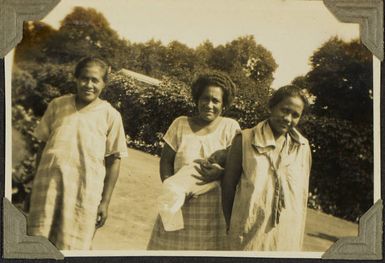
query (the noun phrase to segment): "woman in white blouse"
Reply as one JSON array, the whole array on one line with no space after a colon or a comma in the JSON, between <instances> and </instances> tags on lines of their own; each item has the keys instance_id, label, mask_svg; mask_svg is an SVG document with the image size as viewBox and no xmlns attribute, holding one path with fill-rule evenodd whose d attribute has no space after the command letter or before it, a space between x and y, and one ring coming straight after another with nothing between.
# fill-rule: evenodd
<instances>
[{"instance_id":1,"label":"woman in white blouse","mask_svg":"<svg viewBox=\"0 0 385 263\"><path fill-rule=\"evenodd\" d=\"M239 125L235 120L221 116L224 109L230 106L235 92L235 86L228 76L219 72L214 72L197 77L192 86L192 96L197 108L197 114L191 117L181 116L174 120L164 137L165 144L160 161L160 174L162 182L173 175L181 168L194 162L194 160L208 158L212 153L229 147L235 135L239 129ZM184 223L184 228L176 231L165 231L159 216L157 219L147 248L153 250L226 250L226 234L225 223L221 207L221 190L219 185L207 193L188 199L182 207L182 211ZM200 166L201 181L206 182L220 180L223 173L223 168L207 163Z\"/></svg>"}]
</instances>

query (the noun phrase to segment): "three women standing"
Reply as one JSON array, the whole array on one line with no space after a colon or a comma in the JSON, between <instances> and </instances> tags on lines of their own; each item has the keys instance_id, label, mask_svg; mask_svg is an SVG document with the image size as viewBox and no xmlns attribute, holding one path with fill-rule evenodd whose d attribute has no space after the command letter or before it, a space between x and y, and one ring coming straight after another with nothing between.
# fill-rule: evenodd
<instances>
[{"instance_id":1,"label":"three women standing","mask_svg":"<svg viewBox=\"0 0 385 263\"><path fill-rule=\"evenodd\" d=\"M311 154L308 142L295 128L308 104L306 98L296 86L287 86L277 90L269 101L270 117L253 128L240 132L239 124L233 119L222 117L223 110L231 105L235 91L235 85L226 75L218 72L200 76L192 85L192 96L197 107L197 114L191 117L181 116L174 120L164 137L165 144L160 161L160 174L162 182L180 169L199 159L206 159L216 151L231 148L224 169L208 162L202 163L199 169L203 183L222 179L222 185L202 195L190 197L182 207L185 228L175 231L165 231L159 216L156 221L148 247L153 250L282 250L301 250L304 231L309 177L311 162ZM33 188L28 230L30 234L46 236L60 249L89 249L95 229L103 225L106 219L109 202L119 171L119 159L127 154L122 122L119 113L108 103L98 98L107 81L108 67L103 61L89 57L78 64L75 71L78 87L77 94L60 97L52 101L35 132L36 137L45 142ZM226 234L226 222L228 227L230 240Z\"/></svg>"}]
</instances>

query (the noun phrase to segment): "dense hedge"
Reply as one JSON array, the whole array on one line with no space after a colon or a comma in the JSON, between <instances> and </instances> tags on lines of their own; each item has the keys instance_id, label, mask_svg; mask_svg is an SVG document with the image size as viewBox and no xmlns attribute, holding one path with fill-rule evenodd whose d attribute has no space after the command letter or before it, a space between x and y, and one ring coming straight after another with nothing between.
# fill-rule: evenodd
<instances>
[{"instance_id":1,"label":"dense hedge","mask_svg":"<svg viewBox=\"0 0 385 263\"><path fill-rule=\"evenodd\" d=\"M326 117L306 116L301 125L302 132L308 138L312 148L312 166L310 186L311 195L309 199L309 205L318 206L327 213L352 220L357 221L360 216L370 208L373 203L373 130L371 126L366 126L354 124L349 121Z\"/></svg>"},{"instance_id":2,"label":"dense hedge","mask_svg":"<svg viewBox=\"0 0 385 263\"><path fill-rule=\"evenodd\" d=\"M119 110L122 116L126 133L129 137L128 141L128 145L154 154L159 154L162 147L161 140L164 133L173 120L180 115L189 115L193 110L193 104L189 97L188 89L184 86L175 84L166 79L163 80L162 84L158 87L144 84L134 80L126 76L122 73L112 74L109 84L102 97L108 101Z\"/></svg>"},{"instance_id":3,"label":"dense hedge","mask_svg":"<svg viewBox=\"0 0 385 263\"><path fill-rule=\"evenodd\" d=\"M311 143L313 154L313 165L310 185L309 206L354 221L364 213L372 204L373 182L373 156L372 127L359 127L347 121L324 117L317 117L309 115L303 119L300 128ZM102 96L121 112L126 132L128 136L127 141L129 146L154 154L159 154L162 147L161 138L173 120L180 115L190 115L194 113L195 108L189 95L189 88L182 84L164 79L160 87L155 87L138 82L126 76L122 73L112 73L108 86ZM42 115L47 104L52 98L68 92L74 88L74 81L71 75L72 66L67 65L63 66L49 65L39 66L39 71L30 65L25 65L22 69L18 69L14 72L13 83L13 95L17 94L13 100L13 126L20 131L26 140L31 157L16 168L13 175L15 190L15 195L19 197L28 192L34 171L34 156L37 143L30 133L36 123L36 118ZM238 120L242 128L251 127L268 115L265 105L245 97L237 97L232 107L226 111L226 115Z\"/></svg>"}]
</instances>

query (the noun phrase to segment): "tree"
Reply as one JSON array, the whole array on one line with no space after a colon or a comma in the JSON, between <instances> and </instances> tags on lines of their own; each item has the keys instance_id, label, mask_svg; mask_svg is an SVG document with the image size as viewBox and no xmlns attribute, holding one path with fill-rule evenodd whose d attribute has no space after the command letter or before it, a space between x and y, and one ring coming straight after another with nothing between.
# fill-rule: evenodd
<instances>
[{"instance_id":1,"label":"tree","mask_svg":"<svg viewBox=\"0 0 385 263\"><path fill-rule=\"evenodd\" d=\"M55 59L55 61L60 63L76 61L85 56L99 56L103 58L116 68L120 68L126 53L128 52L127 47L127 42L120 38L117 32L111 28L106 18L99 12L92 8L75 7L72 13L68 14L63 20L59 29L56 35L48 41L46 46L47 50L47 55Z\"/></svg>"},{"instance_id":2,"label":"tree","mask_svg":"<svg viewBox=\"0 0 385 263\"><path fill-rule=\"evenodd\" d=\"M299 76L295 78L294 78L292 82L290 83L297 86L303 89L308 89L309 91L310 84L306 76Z\"/></svg>"},{"instance_id":3,"label":"tree","mask_svg":"<svg viewBox=\"0 0 385 263\"><path fill-rule=\"evenodd\" d=\"M138 58L140 62L139 64L140 72L147 75L157 78L161 78L164 73L162 70L162 62L164 55L165 57L166 50L161 41L152 39L147 42L143 44L141 43L137 45L140 54Z\"/></svg>"},{"instance_id":4,"label":"tree","mask_svg":"<svg viewBox=\"0 0 385 263\"><path fill-rule=\"evenodd\" d=\"M306 80L309 84L310 90L316 97L316 102L314 106L314 111L317 115L324 116L328 116L345 119L355 122L360 122L371 123L373 114L372 105L373 105L372 90L373 81L372 56L370 52L357 40L348 43L336 38L332 38L320 47L313 55L310 59L312 68L310 72L306 75Z\"/></svg>"},{"instance_id":5,"label":"tree","mask_svg":"<svg viewBox=\"0 0 385 263\"><path fill-rule=\"evenodd\" d=\"M205 41L196 47L195 52L195 53L199 58L200 63L203 63L198 67L205 69L209 68L208 67L210 57L214 50L214 45L208 40Z\"/></svg>"},{"instance_id":6,"label":"tree","mask_svg":"<svg viewBox=\"0 0 385 263\"><path fill-rule=\"evenodd\" d=\"M131 44L128 40L124 40L126 41L125 55L122 55L122 60L121 67L124 68L139 72L142 72L142 66L141 68L142 63L140 60L142 44L133 43Z\"/></svg>"},{"instance_id":7,"label":"tree","mask_svg":"<svg viewBox=\"0 0 385 263\"><path fill-rule=\"evenodd\" d=\"M36 87L37 83L36 81L31 74L27 71L23 70L16 66L13 68L12 77L12 91L11 95L12 101L12 106L19 104L24 105L28 101L29 97Z\"/></svg>"},{"instance_id":8,"label":"tree","mask_svg":"<svg viewBox=\"0 0 385 263\"><path fill-rule=\"evenodd\" d=\"M245 37L240 37L225 45L220 45L213 49L210 56L209 55L208 63L210 67L224 71L230 74L239 88L239 93L243 95L251 96L259 101L266 101L271 92L271 84L273 80L273 74L277 66L277 65L270 51L255 42L254 36L243 36Z\"/></svg>"},{"instance_id":9,"label":"tree","mask_svg":"<svg viewBox=\"0 0 385 263\"><path fill-rule=\"evenodd\" d=\"M168 73L168 75L186 83L191 83L192 80L195 73L201 71L200 67L204 62L199 61L199 57L196 53L194 49L188 47L188 46L177 41L171 41L167 46L165 51L165 55L162 60L162 71Z\"/></svg>"},{"instance_id":10,"label":"tree","mask_svg":"<svg viewBox=\"0 0 385 263\"><path fill-rule=\"evenodd\" d=\"M75 92L76 88L76 83L73 75L74 65L72 64L54 64L50 63L36 64L36 62L24 62L19 64L13 73L12 83L13 87L12 91L13 101L16 104L22 105L26 110L32 110L34 115L38 116L42 116L49 102L54 98L64 94Z\"/></svg>"},{"instance_id":11,"label":"tree","mask_svg":"<svg viewBox=\"0 0 385 263\"><path fill-rule=\"evenodd\" d=\"M330 117L309 115L305 115L301 126L301 130L308 139L312 148L312 166L309 189L312 194L309 202L315 209L319 205L324 212L355 221L367 211L373 203L373 130L371 125L365 124L355 124L347 120ZM314 205L314 200L316 204L315 208Z\"/></svg>"},{"instance_id":12,"label":"tree","mask_svg":"<svg viewBox=\"0 0 385 263\"><path fill-rule=\"evenodd\" d=\"M51 27L51 26L40 21L33 21L31 22L27 22L23 23L23 37L21 42L17 46L15 52L15 61L16 63L27 60L35 60L39 61L44 59L44 55L43 48L45 43L57 33L57 31Z\"/></svg>"}]
</instances>

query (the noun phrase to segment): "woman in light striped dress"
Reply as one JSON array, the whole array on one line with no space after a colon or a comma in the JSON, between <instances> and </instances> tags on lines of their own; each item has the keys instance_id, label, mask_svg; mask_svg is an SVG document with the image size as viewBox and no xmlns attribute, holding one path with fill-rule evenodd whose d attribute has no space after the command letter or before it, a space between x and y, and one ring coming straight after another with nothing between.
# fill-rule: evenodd
<instances>
[{"instance_id":1,"label":"woman in light striped dress","mask_svg":"<svg viewBox=\"0 0 385 263\"><path fill-rule=\"evenodd\" d=\"M42 154L38 154L38 169L33 183L28 222L28 234L47 237L59 250L87 250L91 248L91 244L95 229L102 226L106 220L111 195L119 173L120 158L127 155L127 151L121 115L106 101L98 99L106 84L109 68L105 62L98 58L89 57L80 61L75 68L75 75L77 82L77 95L64 95L51 101L35 131L35 136L42 141Z\"/></svg>"},{"instance_id":2,"label":"woman in light striped dress","mask_svg":"<svg viewBox=\"0 0 385 263\"><path fill-rule=\"evenodd\" d=\"M221 116L224 109L230 106L234 95L235 86L228 76L222 73L218 72L202 75L196 79L192 86L192 97L197 106L197 115L191 117L181 116L174 120L164 137L165 144L160 161L160 174L162 182L183 167L192 164L194 160L208 158L215 152L229 147L235 134L240 129L238 124L235 120ZM176 231L166 231L160 218L157 218L148 247L151 250L226 250L226 240L225 223L221 207L221 190L219 184L215 188L204 194L190 198L185 203L182 208L184 228ZM223 168L207 163L200 167L201 179L206 182L220 180L223 173Z\"/></svg>"}]
</instances>

